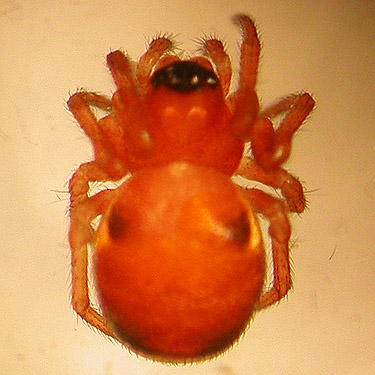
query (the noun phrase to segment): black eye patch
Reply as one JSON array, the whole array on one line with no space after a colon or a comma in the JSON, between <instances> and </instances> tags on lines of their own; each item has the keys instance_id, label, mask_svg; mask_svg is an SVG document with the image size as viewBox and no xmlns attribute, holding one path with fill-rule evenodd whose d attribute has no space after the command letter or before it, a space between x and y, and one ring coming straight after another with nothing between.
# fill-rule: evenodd
<instances>
[{"instance_id":1,"label":"black eye patch","mask_svg":"<svg viewBox=\"0 0 375 375\"><path fill-rule=\"evenodd\" d=\"M154 88L161 86L166 86L174 90L183 92L190 91L206 86L206 87L215 88L218 84L218 79L214 73L206 69L197 63L189 61L180 61L171 64L163 69L156 71L152 78L151 82Z\"/></svg>"}]
</instances>

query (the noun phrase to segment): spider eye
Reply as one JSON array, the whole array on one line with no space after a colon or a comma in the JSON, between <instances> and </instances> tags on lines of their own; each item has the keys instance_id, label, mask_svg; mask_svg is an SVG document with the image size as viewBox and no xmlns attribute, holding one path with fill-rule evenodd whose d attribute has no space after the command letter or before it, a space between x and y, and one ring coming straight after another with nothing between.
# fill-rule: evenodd
<instances>
[{"instance_id":1,"label":"spider eye","mask_svg":"<svg viewBox=\"0 0 375 375\"><path fill-rule=\"evenodd\" d=\"M218 80L215 74L209 70L206 69L197 63L189 61L178 61L180 62L175 62L162 69L157 71L152 77L151 82L154 88L164 85L176 91L191 91L204 86L209 87L214 89L218 84Z\"/></svg>"}]
</instances>

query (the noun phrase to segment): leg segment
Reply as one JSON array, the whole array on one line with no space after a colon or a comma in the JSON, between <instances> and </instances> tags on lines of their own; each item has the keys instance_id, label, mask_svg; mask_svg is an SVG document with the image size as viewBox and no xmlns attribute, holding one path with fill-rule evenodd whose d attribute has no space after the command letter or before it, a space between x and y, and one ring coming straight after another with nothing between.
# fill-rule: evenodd
<instances>
[{"instance_id":1,"label":"leg segment","mask_svg":"<svg viewBox=\"0 0 375 375\"><path fill-rule=\"evenodd\" d=\"M233 95L229 97L229 104L233 111L233 115L231 123L232 130L235 135L247 141L251 139L252 132L255 121L258 117L259 107L259 103L257 95L255 91L255 86L257 77L260 49L260 44L255 26L253 22L249 17L243 15L239 15L234 18L234 22L240 25L242 29L243 39L241 47L240 67L239 88Z\"/></svg>"},{"instance_id":2,"label":"leg segment","mask_svg":"<svg viewBox=\"0 0 375 375\"><path fill-rule=\"evenodd\" d=\"M130 62L121 51L114 51L107 56L107 63L118 89L112 97L113 110L124 135L123 141L127 152L138 158L147 157L151 151L151 147L149 136L147 132L150 117L147 113L147 108L144 103L141 96L141 86L134 80L133 71Z\"/></svg>"},{"instance_id":3,"label":"leg segment","mask_svg":"<svg viewBox=\"0 0 375 375\"><path fill-rule=\"evenodd\" d=\"M281 168L277 168L272 170L265 170L261 167L252 158L244 156L236 173L250 180L254 180L273 187L276 189L280 189L281 193L286 201L287 211L301 213L304 211L306 202L305 199L302 186L298 179L289 174L288 172Z\"/></svg>"},{"instance_id":4,"label":"leg segment","mask_svg":"<svg viewBox=\"0 0 375 375\"><path fill-rule=\"evenodd\" d=\"M250 202L255 212L263 215L270 221L269 231L272 241L273 277L272 287L261 296L256 309L261 309L271 305L278 301L286 295L292 286L290 271L289 254L289 249L290 227L284 204L280 201L257 189L249 189L244 191L245 195Z\"/></svg>"},{"instance_id":5,"label":"leg segment","mask_svg":"<svg viewBox=\"0 0 375 375\"><path fill-rule=\"evenodd\" d=\"M135 91L136 83L135 85L134 73L130 61L121 51L117 50L112 52L107 55L107 64L110 70L116 85L119 89L130 90Z\"/></svg>"},{"instance_id":6,"label":"leg segment","mask_svg":"<svg viewBox=\"0 0 375 375\"><path fill-rule=\"evenodd\" d=\"M315 103L311 96L305 92L301 94L290 96L271 106L260 112L261 117L256 121L252 130L251 140L252 144L252 150L255 160L265 169L271 169L276 168L283 164L288 159L291 149L291 141L294 134L301 125L313 108ZM286 113L278 128L275 130L270 118Z\"/></svg>"},{"instance_id":7,"label":"leg segment","mask_svg":"<svg viewBox=\"0 0 375 375\"><path fill-rule=\"evenodd\" d=\"M70 216L71 223L69 231L69 240L71 251L72 279L72 305L74 310L88 323L108 335L113 336L113 334L105 319L90 305L88 282L88 255L87 244L93 242L93 231L91 227L91 223L94 218L103 213L111 200L112 195L116 192L109 190L104 190L91 197L88 197L89 185L89 181L95 181L110 180L108 174L102 171L95 162L90 162L81 165L71 178L69 185L69 189L71 197Z\"/></svg>"},{"instance_id":8,"label":"leg segment","mask_svg":"<svg viewBox=\"0 0 375 375\"><path fill-rule=\"evenodd\" d=\"M106 334L113 337L113 333L106 320L90 305L88 281L88 256L87 243L92 241L92 230L90 224L93 219L105 210L109 203L114 192L110 190L100 192L91 198L87 198L85 202L82 202L71 211L71 223L69 236L71 251L72 277L72 305L77 314L92 326Z\"/></svg>"},{"instance_id":9,"label":"leg segment","mask_svg":"<svg viewBox=\"0 0 375 375\"><path fill-rule=\"evenodd\" d=\"M165 37L160 37L152 40L147 50L141 57L138 63L136 75L137 82L140 88L142 92L149 82L149 79L153 69L162 56L173 47L172 41Z\"/></svg>"},{"instance_id":10,"label":"leg segment","mask_svg":"<svg viewBox=\"0 0 375 375\"><path fill-rule=\"evenodd\" d=\"M293 110L298 113L302 113L307 111L306 117L311 110L310 106L314 106L314 101L309 94L305 93L301 93L299 94L293 94L285 97L269 105L260 111L259 117L273 118L283 113L290 111L294 107L298 108ZM300 124L303 120L301 121L295 121L296 123L300 122ZM292 131L295 132L296 129Z\"/></svg>"},{"instance_id":11,"label":"leg segment","mask_svg":"<svg viewBox=\"0 0 375 375\"><path fill-rule=\"evenodd\" d=\"M230 59L224 49L223 43L219 40L215 39L206 39L203 44L204 51L209 55L216 67L218 74L219 79L222 86L224 96L226 97L228 95L231 82L232 72Z\"/></svg>"},{"instance_id":12,"label":"leg segment","mask_svg":"<svg viewBox=\"0 0 375 375\"><path fill-rule=\"evenodd\" d=\"M90 139L94 149L95 160L96 164L106 170L108 174L118 175L118 165L126 163L124 156L124 141L123 132L118 122L111 113L112 109L112 105L110 100L104 97L94 93L79 91L72 95L67 102L68 107L78 122L80 126L85 132ZM90 107L93 106L108 112L108 115L99 120L95 116ZM119 158L119 162L113 162ZM116 170L113 169L116 164Z\"/></svg>"},{"instance_id":13,"label":"leg segment","mask_svg":"<svg viewBox=\"0 0 375 375\"><path fill-rule=\"evenodd\" d=\"M71 209L75 208L76 205L86 201L88 199L89 187L89 182L103 181L118 180L125 176L126 172L125 170L119 170L117 174L113 173L109 174L101 168L96 161L81 164L79 168L75 171L69 182L69 189L71 205Z\"/></svg>"},{"instance_id":14,"label":"leg segment","mask_svg":"<svg viewBox=\"0 0 375 375\"><path fill-rule=\"evenodd\" d=\"M95 155L98 150L104 147L103 142L103 136L98 126L98 122L90 108L90 105L109 111L111 111L111 101L103 96L93 93L82 91L78 91L70 97L67 103L69 109L76 119L81 127L89 138L90 138L94 147Z\"/></svg>"},{"instance_id":15,"label":"leg segment","mask_svg":"<svg viewBox=\"0 0 375 375\"><path fill-rule=\"evenodd\" d=\"M69 233L69 239L71 251L72 277L72 305L77 314L90 324L108 335L113 336L112 332L106 321L90 304L89 295L87 262L88 264L87 244L93 241L93 232L91 226L92 220L104 211L108 205L114 192L107 190L101 192L89 198L90 182L98 181L115 180L122 178L127 172L124 160L116 160L113 150L122 139L119 135L119 127L111 114L98 121L91 110L90 105L111 112L111 101L97 94L84 92L77 92L68 99L68 106L82 128L91 140L94 148L95 160L91 162L82 164L73 175L69 183L69 190L71 199L70 212L71 223Z\"/></svg>"},{"instance_id":16,"label":"leg segment","mask_svg":"<svg viewBox=\"0 0 375 375\"><path fill-rule=\"evenodd\" d=\"M240 87L244 86L250 89L254 90L256 82L259 60L260 48L260 44L256 29L253 21L248 17L244 15L238 15L233 18L234 23L239 24L242 30L243 40L241 47L240 68Z\"/></svg>"}]
</instances>

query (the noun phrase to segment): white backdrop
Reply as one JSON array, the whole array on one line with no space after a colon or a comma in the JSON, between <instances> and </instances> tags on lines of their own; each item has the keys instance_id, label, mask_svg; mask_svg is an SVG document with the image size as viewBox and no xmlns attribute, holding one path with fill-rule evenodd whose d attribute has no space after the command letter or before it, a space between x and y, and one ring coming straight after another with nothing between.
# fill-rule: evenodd
<instances>
[{"instance_id":1,"label":"white backdrop","mask_svg":"<svg viewBox=\"0 0 375 375\"><path fill-rule=\"evenodd\" d=\"M375 198L374 145L375 5L373 1L226 1L168 1L72 0L46 1L0 0L0 118L0 233L2 242L0 256L0 373L6 375L40 374L69 375L162 375L218 375L375 374L375 283L374 226ZM192 51L196 48L193 39L209 34L219 35L225 40L237 70L239 31L230 21L231 16L239 11L255 17L263 45L258 90L263 104L289 93L304 90L311 92L317 101L316 110L295 138L293 154L286 168L300 177L309 193L310 208L303 214L293 218L293 241L294 289L282 303L256 315L247 334L234 349L215 360L199 365L172 367L140 359L85 326L71 310L69 303L70 284L66 182L74 169L82 162L91 159L91 146L64 106L69 93L81 87L109 94L115 88L104 63L106 53L111 49L123 48L135 59L143 52L148 38L161 32L174 33L182 48Z\"/></svg>"}]
</instances>

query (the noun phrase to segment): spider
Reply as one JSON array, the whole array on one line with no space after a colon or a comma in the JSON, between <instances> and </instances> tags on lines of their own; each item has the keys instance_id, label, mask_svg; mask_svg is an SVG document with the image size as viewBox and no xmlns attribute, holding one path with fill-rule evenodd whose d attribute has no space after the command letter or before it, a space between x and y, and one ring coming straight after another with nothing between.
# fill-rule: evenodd
<instances>
[{"instance_id":1,"label":"spider","mask_svg":"<svg viewBox=\"0 0 375 375\"><path fill-rule=\"evenodd\" d=\"M214 38L206 38L202 43L204 55L183 59L173 54L173 43L165 36L156 37L134 67L128 57L118 50L108 54L107 63L117 88L111 99L98 94L81 90L72 95L66 104L92 143L95 160L80 165L70 180L70 223L69 239L71 250L72 282L72 307L89 324L141 356L165 362L192 362L215 357L233 345L246 329L255 311L268 307L283 298L291 288L289 253L290 226L287 214L303 212L305 207L303 188L298 180L282 168L290 153L292 137L315 105L308 92L290 95L261 110L255 89L260 49L260 44L253 21L247 15L236 15L233 20L242 29L242 39L238 90L229 93L232 74L230 60L221 41ZM257 215L267 218L272 246L273 281L269 288L265 287L265 252ZM256 188L244 188L237 185L231 179L235 174L264 184L280 191L280 199ZM88 283L89 243L93 248L93 275L99 308L90 300ZM118 188L92 193L91 184L100 181L117 181L127 177ZM281 117L279 126L272 124L276 117ZM250 145L251 152L244 152L246 143ZM94 113L98 109L105 114L101 117ZM98 228L93 226L94 219L99 219Z\"/></svg>"}]
</instances>

